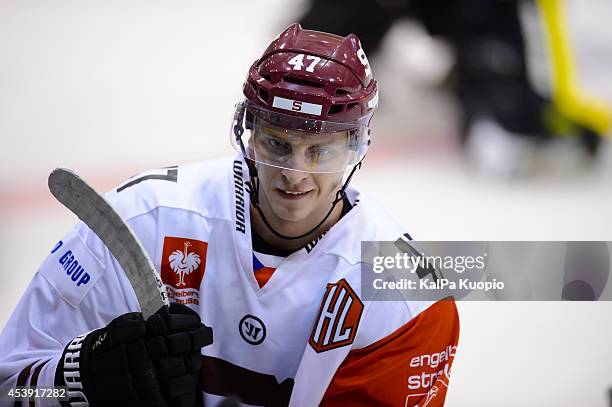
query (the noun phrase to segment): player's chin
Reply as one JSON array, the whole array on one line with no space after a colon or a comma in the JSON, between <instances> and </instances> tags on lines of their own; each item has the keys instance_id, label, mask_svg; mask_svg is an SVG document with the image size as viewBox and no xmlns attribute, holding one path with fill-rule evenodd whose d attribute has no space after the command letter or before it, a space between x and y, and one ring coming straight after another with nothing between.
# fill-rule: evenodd
<instances>
[{"instance_id":1,"label":"player's chin","mask_svg":"<svg viewBox=\"0 0 612 407\"><path fill-rule=\"evenodd\" d=\"M289 202L284 201L280 202L277 202L274 209L276 213L279 218L286 222L303 222L309 218L312 213L311 209L311 205L307 204L304 202L297 202L293 201Z\"/></svg>"},{"instance_id":2,"label":"player's chin","mask_svg":"<svg viewBox=\"0 0 612 407\"><path fill-rule=\"evenodd\" d=\"M295 205L277 205L276 210L277 216L287 222L301 222L308 218L310 212L307 207L299 207Z\"/></svg>"},{"instance_id":3,"label":"player's chin","mask_svg":"<svg viewBox=\"0 0 612 407\"><path fill-rule=\"evenodd\" d=\"M287 197L282 191L274 190L273 198L270 203L274 206L274 211L278 217L288 222L303 222L308 220L312 216L313 210L319 203L320 198L318 189L314 189L296 199L295 197Z\"/></svg>"}]
</instances>

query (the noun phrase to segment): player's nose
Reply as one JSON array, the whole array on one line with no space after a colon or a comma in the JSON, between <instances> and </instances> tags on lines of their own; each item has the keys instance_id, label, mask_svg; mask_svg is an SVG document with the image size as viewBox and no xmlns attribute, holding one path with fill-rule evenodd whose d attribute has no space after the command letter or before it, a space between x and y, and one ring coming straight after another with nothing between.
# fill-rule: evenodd
<instances>
[{"instance_id":1,"label":"player's nose","mask_svg":"<svg viewBox=\"0 0 612 407\"><path fill-rule=\"evenodd\" d=\"M285 182L289 185L293 186L298 185L304 181L310 176L308 172L285 168L281 170L281 174Z\"/></svg>"}]
</instances>

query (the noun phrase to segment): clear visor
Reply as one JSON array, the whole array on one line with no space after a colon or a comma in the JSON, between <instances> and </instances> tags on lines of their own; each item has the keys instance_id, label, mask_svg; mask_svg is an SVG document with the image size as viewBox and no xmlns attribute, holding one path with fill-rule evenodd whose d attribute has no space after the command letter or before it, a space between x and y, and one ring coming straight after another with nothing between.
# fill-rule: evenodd
<instances>
[{"instance_id":1,"label":"clear visor","mask_svg":"<svg viewBox=\"0 0 612 407\"><path fill-rule=\"evenodd\" d=\"M356 164L365 156L370 140L368 127L360 123L337 123L326 121L306 119L262 109L247 102L237 104L231 131L232 146L246 158L259 163L285 169L314 173L333 173L344 172L347 168Z\"/></svg>"}]
</instances>

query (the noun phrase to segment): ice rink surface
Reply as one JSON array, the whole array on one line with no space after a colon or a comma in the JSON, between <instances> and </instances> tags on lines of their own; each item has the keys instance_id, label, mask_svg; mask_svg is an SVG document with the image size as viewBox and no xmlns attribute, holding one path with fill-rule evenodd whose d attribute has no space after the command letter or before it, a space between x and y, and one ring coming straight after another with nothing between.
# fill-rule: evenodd
<instances>
[{"instance_id":1,"label":"ice rink surface","mask_svg":"<svg viewBox=\"0 0 612 407\"><path fill-rule=\"evenodd\" d=\"M240 99L242 82L248 67L268 42L301 12L302 2L262 1L239 2L157 1L59 1L5 0L0 3L0 251L3 261L0 288L0 328L4 325L35 271L55 242L74 225L75 219L47 193L46 176L56 166L73 168L100 190L107 190L140 170L231 154L228 131L233 104ZM374 121L375 140L365 163L353 182L385 205L419 240L612 240L612 147L607 143L598 166L578 171L561 171L527 180L501 182L476 176L463 161L455 144L456 109L445 95L424 88L396 63L411 41L403 37L407 27L394 28L381 55L370 57L381 83L381 108ZM607 406L607 389L612 383L612 303L513 302L509 303L459 303L462 331L447 406ZM612 49L607 41L612 35L606 16L612 15L612 3L606 0L566 1L581 83L586 89L612 103Z\"/></svg>"}]
</instances>

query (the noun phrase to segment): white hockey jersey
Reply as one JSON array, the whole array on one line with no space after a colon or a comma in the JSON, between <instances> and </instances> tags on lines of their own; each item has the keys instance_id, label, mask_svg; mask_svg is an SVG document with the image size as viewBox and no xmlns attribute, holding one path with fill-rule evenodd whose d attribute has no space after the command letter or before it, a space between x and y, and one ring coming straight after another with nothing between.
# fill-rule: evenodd
<instances>
[{"instance_id":1,"label":"white hockey jersey","mask_svg":"<svg viewBox=\"0 0 612 407\"><path fill-rule=\"evenodd\" d=\"M208 406L213 406L227 394L238 395L245 405L263 406L418 405L442 405L460 330L454 302L363 301L360 296L360 258L361 240L395 240L406 232L378 206L351 187L346 194L354 207L323 236L282 260L262 287L254 275L248 195L244 187L249 175L242 159L227 159L180 166L142 173L105 196L136 233L155 264L167 288L170 300L183 303L198 311L204 323L213 328L214 344L204 348L200 383ZM103 326L121 314L140 310L134 293L125 275L105 246L87 226L81 223L57 243L34 277L0 337L0 386L52 386L57 363L66 344L75 336Z\"/></svg>"}]
</instances>

